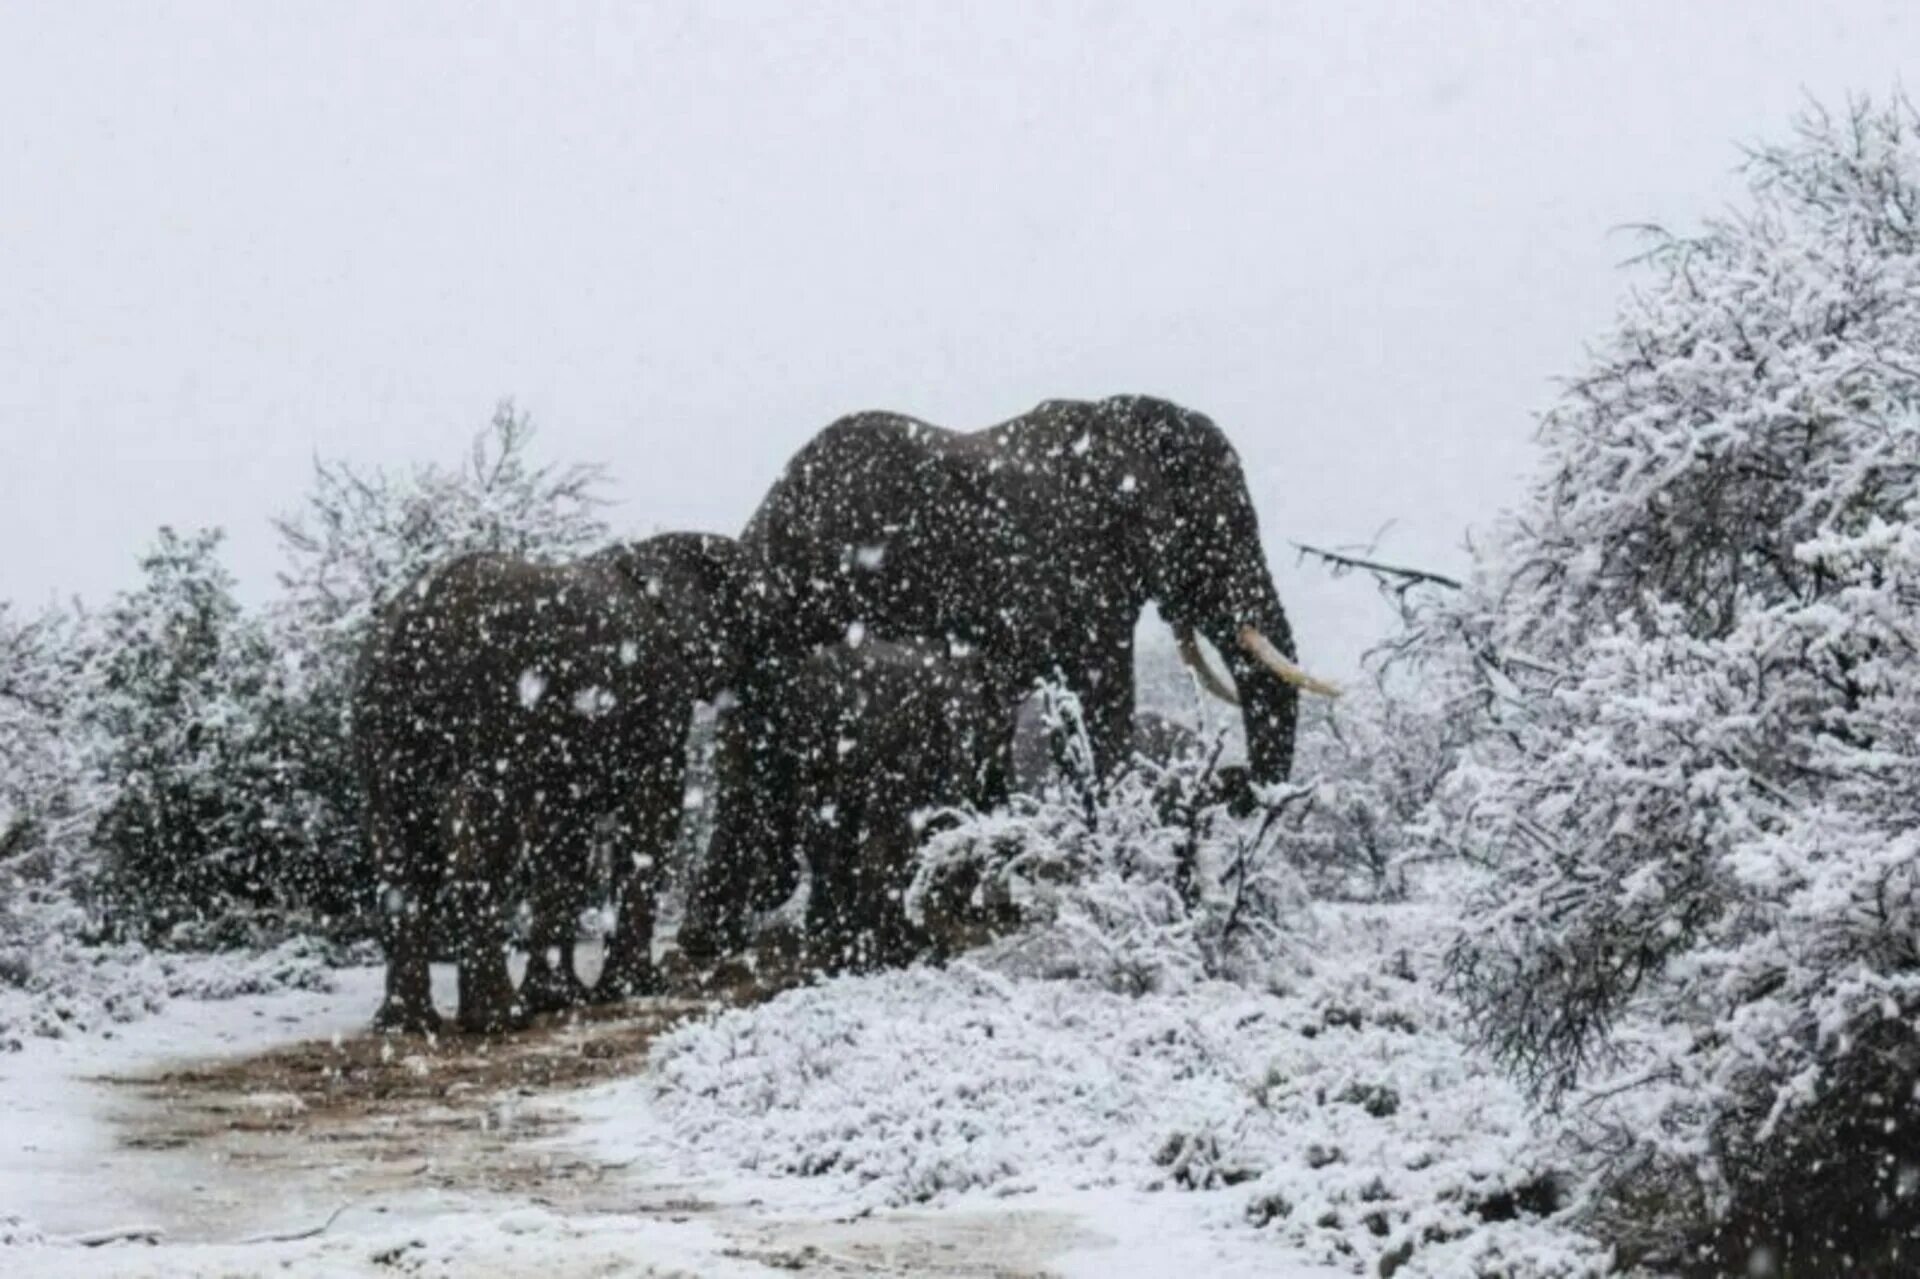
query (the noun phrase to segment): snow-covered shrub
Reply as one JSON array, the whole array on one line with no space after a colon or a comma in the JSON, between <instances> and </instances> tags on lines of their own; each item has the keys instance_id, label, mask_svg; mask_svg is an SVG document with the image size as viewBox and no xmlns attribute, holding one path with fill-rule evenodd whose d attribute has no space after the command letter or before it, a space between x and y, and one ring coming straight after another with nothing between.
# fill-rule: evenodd
<instances>
[{"instance_id":1,"label":"snow-covered shrub","mask_svg":"<svg viewBox=\"0 0 1920 1279\"><path fill-rule=\"evenodd\" d=\"M27 1037L85 1035L149 1015L175 996L214 998L286 988L322 989L330 954L298 938L262 955L191 956L153 953L110 932L135 936L203 910L237 925L253 919L250 885L228 877L263 870L252 854L187 873L165 859L208 852L194 841L246 840L273 794L251 788L261 775L242 728L258 721L248 704L248 690L214 659L237 625L210 557L215 539L162 538L162 561L145 591L127 594L102 618L59 609L22 622L0 606L0 1051L19 1048ZM180 611L176 636L161 604L194 597L207 607ZM117 842L151 826L160 836L151 846ZM205 829L182 830L190 812L206 817ZM147 887L161 916L146 919ZM197 941L213 940L207 929L193 929ZM136 615L150 625L129 629Z\"/></svg>"},{"instance_id":2,"label":"snow-covered shrub","mask_svg":"<svg viewBox=\"0 0 1920 1279\"><path fill-rule=\"evenodd\" d=\"M618 1134L643 1114L703 1158L769 1175L823 1179L862 1206L949 1202L961 1195L1110 1185L1194 1196L1221 1227L1264 1232L1289 1261L1321 1261L1354 1274L1592 1276L1604 1273L1605 1249L1552 1217L1560 1190L1551 1152L1539 1141L1523 1094L1452 1033L1458 1008L1434 992L1429 971L1448 917L1424 906L1334 905L1308 968L1281 993L1210 980L1170 993L1124 994L1085 980L1035 980L1003 954L979 951L942 969L922 967L818 982L757 1005L686 1023L654 1041L649 1075L595 1100L611 1149L631 1149Z\"/></svg>"},{"instance_id":3,"label":"snow-covered shrub","mask_svg":"<svg viewBox=\"0 0 1920 1279\"><path fill-rule=\"evenodd\" d=\"M1425 863L1454 857L1458 851L1436 843L1426 828L1424 814L1467 745L1484 726L1476 708L1483 692L1464 676L1454 646L1430 642L1421 609L1433 595L1459 589L1446 577L1315 552L1330 561L1335 576L1368 573L1407 620L1401 631L1367 655L1365 675L1336 700L1311 696L1301 698L1292 780L1303 797L1293 800L1274 834L1280 851L1319 899L1395 899L1409 891L1408 874ZM1211 751L1217 741L1227 743L1218 763L1230 766L1241 762L1238 713L1205 695L1163 630L1139 642L1141 722L1173 726Z\"/></svg>"},{"instance_id":4,"label":"snow-covered shrub","mask_svg":"<svg viewBox=\"0 0 1920 1279\"><path fill-rule=\"evenodd\" d=\"M259 954L236 950L211 953L152 951L136 943L92 940L67 927L41 931L31 948L22 948L23 963L16 980L0 981L0 1052L18 1050L29 1037L76 1038L109 1032L113 1026L139 1020L162 1011L172 999L219 1000L291 990L326 991L333 988L333 969L349 957L316 939L295 937Z\"/></svg>"},{"instance_id":5,"label":"snow-covered shrub","mask_svg":"<svg viewBox=\"0 0 1920 1279\"><path fill-rule=\"evenodd\" d=\"M321 939L305 936L291 938L259 953L192 957L159 964L167 996L203 1000L219 1000L291 990L326 991L333 989L333 970L345 958L339 949Z\"/></svg>"},{"instance_id":6,"label":"snow-covered shrub","mask_svg":"<svg viewBox=\"0 0 1920 1279\"><path fill-rule=\"evenodd\" d=\"M457 553L482 550L553 559L589 549L605 541L608 531L600 516L603 473L597 466L536 466L529 455L535 432L526 416L503 402L461 466L424 465L402 474L363 470L344 462L320 462L302 508L276 521L288 562L269 622L271 641L289 671L283 715L294 728L288 768L308 807L301 863L291 874L309 911L350 932L367 920L374 877L361 833L359 785L349 752L348 697L368 625L389 595L431 565Z\"/></svg>"},{"instance_id":7,"label":"snow-covered shrub","mask_svg":"<svg viewBox=\"0 0 1920 1279\"><path fill-rule=\"evenodd\" d=\"M1429 683L1430 673L1411 671L1390 654L1382 656L1371 678L1348 689L1338 703L1314 702L1303 707L1294 780L1306 797L1281 829L1282 850L1319 898L1396 899L1409 891L1409 875L1421 864L1451 855L1451 850L1426 836L1425 816L1479 726L1475 714L1452 700L1447 683Z\"/></svg>"},{"instance_id":8,"label":"snow-covered shrub","mask_svg":"<svg viewBox=\"0 0 1920 1279\"><path fill-rule=\"evenodd\" d=\"M1103 782L1097 775L1078 700L1069 691L1042 688L1042 713L1059 748L1058 779L1034 795L1015 795L1006 808L965 814L927 836L907 899L908 913L921 924L954 914L978 916L1010 934L994 944L1035 975L1087 977L1122 992L1167 991L1210 977L1256 982L1278 978L1310 917L1299 878L1278 850L1289 809L1306 801L1304 792L1282 786L1257 818L1234 819L1219 800L1219 740L1201 756L1178 756L1162 765L1143 760Z\"/></svg>"},{"instance_id":9,"label":"snow-covered shrub","mask_svg":"<svg viewBox=\"0 0 1920 1279\"><path fill-rule=\"evenodd\" d=\"M1902 102L1803 118L1795 141L1751 154L1751 206L1689 238L1659 238L1615 331L1544 421L1545 477L1502 529L1469 590L1436 606L1479 670L1489 731L1451 778L1434 810L1436 834L1499 867L1451 966L1489 1043L1551 1096L1594 1083L1585 1112L1615 1120L1594 1151L1648 1232L1704 1209L1719 1221L1708 1266L1742 1271L1760 1248L1791 1273L1906 1269L1920 1222L1920 1128L1911 1123L1920 1052L1920 590L1920 137L1913 108Z\"/></svg>"}]
</instances>

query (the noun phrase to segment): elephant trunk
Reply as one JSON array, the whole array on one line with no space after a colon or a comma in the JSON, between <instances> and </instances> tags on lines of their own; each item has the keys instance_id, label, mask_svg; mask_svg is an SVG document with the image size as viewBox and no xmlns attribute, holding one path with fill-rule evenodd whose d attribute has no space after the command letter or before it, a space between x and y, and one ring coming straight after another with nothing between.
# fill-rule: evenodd
<instances>
[{"instance_id":1,"label":"elephant trunk","mask_svg":"<svg viewBox=\"0 0 1920 1279\"><path fill-rule=\"evenodd\" d=\"M1204 627L1205 633L1226 662L1238 690L1252 779L1267 785L1287 780L1292 766L1300 686L1293 680L1280 677L1266 658L1279 656L1290 666L1293 647L1291 631L1284 614L1269 588L1269 598L1256 608L1248 609Z\"/></svg>"}]
</instances>

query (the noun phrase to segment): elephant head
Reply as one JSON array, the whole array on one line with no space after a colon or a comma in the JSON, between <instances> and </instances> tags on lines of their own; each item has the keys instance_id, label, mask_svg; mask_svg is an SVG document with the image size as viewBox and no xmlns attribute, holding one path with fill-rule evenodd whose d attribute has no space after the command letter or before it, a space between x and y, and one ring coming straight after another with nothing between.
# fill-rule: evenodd
<instances>
[{"instance_id":1,"label":"elephant head","mask_svg":"<svg viewBox=\"0 0 1920 1279\"><path fill-rule=\"evenodd\" d=\"M1136 398L1117 401L1128 446L1122 453L1139 464L1129 477L1138 494L1135 516L1144 573L1158 608L1180 637L1182 651L1210 691L1236 702L1242 710L1250 770L1256 782L1284 781L1291 767L1299 690L1337 696L1337 690L1294 666L1292 635L1262 548L1257 517L1238 456L1219 428L1206 416L1157 399ZM1226 660L1237 693L1206 667L1192 636L1204 634Z\"/></svg>"},{"instance_id":2,"label":"elephant head","mask_svg":"<svg viewBox=\"0 0 1920 1279\"><path fill-rule=\"evenodd\" d=\"M734 682L747 656L749 579L746 553L734 538L711 534L675 532L617 545L600 554L659 611L659 636L666 650L676 653L696 679L698 697L707 701Z\"/></svg>"}]
</instances>

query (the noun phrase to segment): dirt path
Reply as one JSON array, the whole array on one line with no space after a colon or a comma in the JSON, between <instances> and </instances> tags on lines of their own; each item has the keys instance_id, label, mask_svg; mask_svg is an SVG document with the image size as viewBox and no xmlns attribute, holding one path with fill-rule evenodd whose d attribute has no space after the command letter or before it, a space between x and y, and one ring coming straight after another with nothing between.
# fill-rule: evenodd
<instances>
[{"instance_id":1,"label":"dirt path","mask_svg":"<svg viewBox=\"0 0 1920 1279\"><path fill-rule=\"evenodd\" d=\"M226 1242L316 1229L352 1229L354 1218L388 1221L456 1212L502 1212L532 1204L572 1218L617 1215L707 1222L729 1242L722 1255L734 1263L780 1271L835 1275L1033 1276L1048 1273L1046 1261L1090 1238L1070 1215L1044 1211L967 1211L865 1214L849 1218L776 1212L723 1186L675 1179L670 1159L640 1150L616 1161L568 1144L573 1118L565 1103L574 1090L643 1072L650 1041L663 1030L721 1004L760 997L779 982L736 976L732 983L699 997L660 998L546 1018L524 1031L495 1038L340 1036L96 1077L113 1099L109 1110L122 1162L137 1185L145 1219L164 1226L168 1240Z\"/></svg>"},{"instance_id":2,"label":"dirt path","mask_svg":"<svg viewBox=\"0 0 1920 1279\"><path fill-rule=\"evenodd\" d=\"M372 1035L303 1042L245 1055L102 1078L130 1103L115 1110L120 1142L127 1150L171 1152L209 1167L181 1186L179 1211L156 1210L214 1238L257 1222L262 1192L304 1200L388 1202L421 1197L497 1197L576 1211L615 1211L631 1205L608 1185L608 1165L555 1148L569 1121L555 1101L570 1090L642 1071L651 1037L708 1006L694 1000L654 1000L546 1019L526 1031L499 1037L388 1038Z\"/></svg>"}]
</instances>

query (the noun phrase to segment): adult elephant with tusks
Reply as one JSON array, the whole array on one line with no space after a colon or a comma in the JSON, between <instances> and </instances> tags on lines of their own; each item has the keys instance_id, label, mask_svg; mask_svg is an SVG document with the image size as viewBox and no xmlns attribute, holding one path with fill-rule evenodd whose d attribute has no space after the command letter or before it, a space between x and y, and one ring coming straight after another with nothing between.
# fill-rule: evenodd
<instances>
[{"instance_id":1,"label":"adult elephant with tusks","mask_svg":"<svg viewBox=\"0 0 1920 1279\"><path fill-rule=\"evenodd\" d=\"M572 563L544 564L502 554L465 554L422 575L383 609L363 658L354 706L355 749L366 792L368 833L380 871L387 978L376 1028L428 1032L440 1025L430 998L428 965L437 910L448 910L459 976L458 1024L479 1033L511 1028L535 1012L575 1004L588 995L573 968L573 927L584 898L592 842L611 823L616 914L596 995L617 997L650 991L655 880L682 816L686 739L695 704L728 684L739 621L739 548L732 539L700 534L669 534L615 547ZM532 896L534 925L525 980L516 992L506 963L507 929L524 895Z\"/></svg>"},{"instance_id":2,"label":"adult elephant with tusks","mask_svg":"<svg viewBox=\"0 0 1920 1279\"><path fill-rule=\"evenodd\" d=\"M1057 675L1080 697L1097 763L1108 770L1126 760L1134 713L1133 635L1140 612L1150 600L1175 628L1191 661L1202 660L1192 636L1204 635L1223 656L1238 693L1210 669L1205 682L1241 706L1248 750L1245 781L1277 783L1291 770L1298 689L1332 691L1293 665L1291 631L1264 558L1255 511L1237 455L1219 428L1204 415L1154 397L1124 396L1093 402L1053 400L1000 425L966 434L882 411L855 415L826 427L791 460L742 535L760 575L752 666L721 729L716 826L709 854L693 886L679 941L691 958L713 957L744 945L755 912L781 900L794 884L793 752L779 729L784 688L810 652L858 628L879 639L933 638L967 646L998 666L992 682L1024 685Z\"/></svg>"}]
</instances>

